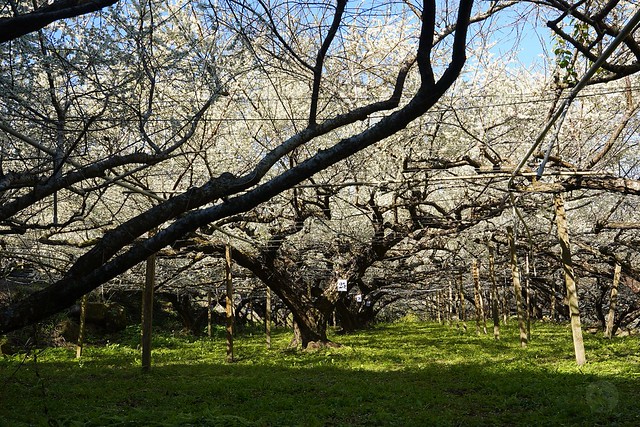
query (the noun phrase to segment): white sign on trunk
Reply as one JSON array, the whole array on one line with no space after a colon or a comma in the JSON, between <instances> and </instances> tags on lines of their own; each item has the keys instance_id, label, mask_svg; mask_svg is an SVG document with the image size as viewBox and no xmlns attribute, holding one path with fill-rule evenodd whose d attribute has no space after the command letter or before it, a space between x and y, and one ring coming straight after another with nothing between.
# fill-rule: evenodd
<instances>
[{"instance_id":1,"label":"white sign on trunk","mask_svg":"<svg viewBox=\"0 0 640 427\"><path fill-rule=\"evenodd\" d=\"M337 286L338 291L341 292L347 292L348 288L348 283L346 279L338 279Z\"/></svg>"}]
</instances>

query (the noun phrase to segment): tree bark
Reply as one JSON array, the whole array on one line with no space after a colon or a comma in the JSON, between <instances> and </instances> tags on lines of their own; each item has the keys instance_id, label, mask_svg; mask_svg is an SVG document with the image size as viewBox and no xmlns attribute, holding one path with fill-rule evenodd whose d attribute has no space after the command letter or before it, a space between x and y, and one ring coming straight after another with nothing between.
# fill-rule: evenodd
<instances>
[{"instance_id":1,"label":"tree bark","mask_svg":"<svg viewBox=\"0 0 640 427\"><path fill-rule=\"evenodd\" d=\"M474 259L472 265L472 275L474 283L474 299L476 311L476 333L479 334L482 328L483 333L487 334L486 320L484 310L484 305L482 295L482 291L480 283L479 270L478 263L476 259Z\"/></svg>"},{"instance_id":2,"label":"tree bark","mask_svg":"<svg viewBox=\"0 0 640 427\"><path fill-rule=\"evenodd\" d=\"M234 362L233 344L234 324L233 301L233 285L231 271L232 263L231 248L228 243L225 247L225 273L226 295L226 344L227 342L226 358L227 362Z\"/></svg>"},{"instance_id":3,"label":"tree bark","mask_svg":"<svg viewBox=\"0 0 640 427\"><path fill-rule=\"evenodd\" d=\"M152 254L146 261L145 281L144 285L142 307L142 370L146 372L150 370L151 366L152 323L153 313L153 305L155 281L155 267L156 255Z\"/></svg>"},{"instance_id":4,"label":"tree bark","mask_svg":"<svg viewBox=\"0 0 640 427\"><path fill-rule=\"evenodd\" d=\"M207 334L208 338L212 338L212 292L209 290L207 293Z\"/></svg>"},{"instance_id":5,"label":"tree bark","mask_svg":"<svg viewBox=\"0 0 640 427\"><path fill-rule=\"evenodd\" d=\"M500 338L500 325L499 304L499 300L496 277L495 276L495 262L494 251L493 247L489 245L488 247L489 251L489 273L491 281L491 301L492 317L494 328L494 339L499 340Z\"/></svg>"},{"instance_id":6,"label":"tree bark","mask_svg":"<svg viewBox=\"0 0 640 427\"><path fill-rule=\"evenodd\" d=\"M86 325L86 313L87 299L87 295L84 295L81 300L80 323L79 328L79 332L76 349L76 358L80 358L82 354L83 350L84 340Z\"/></svg>"},{"instance_id":7,"label":"tree bark","mask_svg":"<svg viewBox=\"0 0 640 427\"><path fill-rule=\"evenodd\" d=\"M463 282L462 277L459 277L459 282L458 280L459 287L458 292L459 290L459 312L460 320L462 323L462 328L465 333L467 331L466 318L465 303L465 299L463 289Z\"/></svg>"},{"instance_id":8,"label":"tree bark","mask_svg":"<svg viewBox=\"0 0 640 427\"><path fill-rule=\"evenodd\" d=\"M528 343L528 337L525 322L525 318L522 299L522 290L520 282L520 273L517 258L513 228L508 225L507 230L509 243L512 278L516 302L516 306L520 335L520 341L521 347L526 347Z\"/></svg>"},{"instance_id":9,"label":"tree bark","mask_svg":"<svg viewBox=\"0 0 640 427\"><path fill-rule=\"evenodd\" d=\"M271 290L266 286L266 296L265 319L265 325L266 341L266 345L267 349L271 349Z\"/></svg>"},{"instance_id":10,"label":"tree bark","mask_svg":"<svg viewBox=\"0 0 640 427\"><path fill-rule=\"evenodd\" d=\"M576 280L572 263L567 224L563 198L561 194L554 194L554 203L556 214L556 221L558 237L561 249L561 256L563 267L567 296L576 361L578 366L584 365L586 361L584 345L581 326Z\"/></svg>"},{"instance_id":11,"label":"tree bark","mask_svg":"<svg viewBox=\"0 0 640 427\"><path fill-rule=\"evenodd\" d=\"M55 21L68 18L79 16L97 11L117 3L118 0L93 0L79 1L59 0L35 9L32 12L21 15L10 17L4 17L0 19L0 44L9 41L41 29Z\"/></svg>"},{"instance_id":12,"label":"tree bark","mask_svg":"<svg viewBox=\"0 0 640 427\"><path fill-rule=\"evenodd\" d=\"M612 338L615 315L616 308L617 304L618 292L618 286L620 278L621 270L621 265L617 263L615 265L613 280L610 293L610 298L609 309L607 317L606 328L605 333L605 337Z\"/></svg>"}]
</instances>

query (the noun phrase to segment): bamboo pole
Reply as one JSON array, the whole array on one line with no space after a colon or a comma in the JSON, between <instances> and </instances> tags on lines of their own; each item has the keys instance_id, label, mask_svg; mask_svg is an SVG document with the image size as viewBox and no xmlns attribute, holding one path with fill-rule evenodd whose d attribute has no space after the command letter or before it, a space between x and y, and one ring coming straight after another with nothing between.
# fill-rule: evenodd
<instances>
[{"instance_id":1,"label":"bamboo pole","mask_svg":"<svg viewBox=\"0 0 640 427\"><path fill-rule=\"evenodd\" d=\"M271 302L272 304L271 297L271 291L267 286L266 291L266 297L265 320L266 342L267 349L271 349Z\"/></svg>"},{"instance_id":2,"label":"bamboo pole","mask_svg":"<svg viewBox=\"0 0 640 427\"><path fill-rule=\"evenodd\" d=\"M513 283L516 302L516 308L520 333L520 341L521 347L526 347L528 343L527 334L523 310L522 303L522 291L520 281L520 273L517 258L513 228L509 225L507 229L510 251L511 269Z\"/></svg>"},{"instance_id":3,"label":"bamboo pole","mask_svg":"<svg viewBox=\"0 0 640 427\"><path fill-rule=\"evenodd\" d=\"M83 350L83 346L85 333L86 323L87 294L84 294L81 300L80 323L79 328L79 332L76 349L76 358L81 358Z\"/></svg>"},{"instance_id":4,"label":"bamboo pole","mask_svg":"<svg viewBox=\"0 0 640 427\"><path fill-rule=\"evenodd\" d=\"M231 252L231 248L228 243L225 248L225 272L226 294L226 333L227 349L226 358L227 362L233 362L234 358L233 351L233 327L234 323L233 302L233 287L231 271L232 263Z\"/></svg>"},{"instance_id":5,"label":"bamboo pole","mask_svg":"<svg viewBox=\"0 0 640 427\"><path fill-rule=\"evenodd\" d=\"M509 298L507 282L507 271L505 270L504 280L503 287L502 312L503 316L503 321L505 326L508 326L509 314Z\"/></svg>"},{"instance_id":6,"label":"bamboo pole","mask_svg":"<svg viewBox=\"0 0 640 427\"><path fill-rule=\"evenodd\" d=\"M207 293L207 334L208 338L212 338L212 293L210 289Z\"/></svg>"},{"instance_id":7,"label":"bamboo pole","mask_svg":"<svg viewBox=\"0 0 640 427\"><path fill-rule=\"evenodd\" d=\"M481 287L480 282L478 262L475 258L472 263L472 275L474 283L474 300L476 312L476 333L480 334L481 328L485 335L487 333L486 320L484 310L484 306Z\"/></svg>"},{"instance_id":8,"label":"bamboo pole","mask_svg":"<svg viewBox=\"0 0 640 427\"><path fill-rule=\"evenodd\" d=\"M146 262L145 281L143 292L142 309L142 370L148 372L151 367L151 352L153 305L155 278L155 265L156 255L155 253L148 257Z\"/></svg>"},{"instance_id":9,"label":"bamboo pole","mask_svg":"<svg viewBox=\"0 0 640 427\"><path fill-rule=\"evenodd\" d=\"M524 288L525 294L525 304L526 322L527 340L530 341L531 339L531 301L530 278L530 270L529 255L527 252L525 255L525 284Z\"/></svg>"},{"instance_id":10,"label":"bamboo pole","mask_svg":"<svg viewBox=\"0 0 640 427\"><path fill-rule=\"evenodd\" d=\"M550 319L553 323L554 322L556 317L556 286L555 281L554 281L551 286L550 310Z\"/></svg>"},{"instance_id":11,"label":"bamboo pole","mask_svg":"<svg viewBox=\"0 0 640 427\"><path fill-rule=\"evenodd\" d=\"M495 259L493 246L489 245L488 247L489 253L489 274L491 282L491 303L492 317L494 328L494 339L499 340L500 338L500 320L498 302L498 294L497 283L495 275Z\"/></svg>"},{"instance_id":12,"label":"bamboo pole","mask_svg":"<svg viewBox=\"0 0 640 427\"><path fill-rule=\"evenodd\" d=\"M614 271L613 281L610 294L610 300L609 309L607 317L605 335L606 338L612 338L615 315L615 312L617 304L618 292L618 288L621 272L621 265L618 263L616 263Z\"/></svg>"},{"instance_id":13,"label":"bamboo pole","mask_svg":"<svg viewBox=\"0 0 640 427\"><path fill-rule=\"evenodd\" d=\"M451 283L449 280L448 287L447 309L448 326L452 326L453 318L453 297L452 292Z\"/></svg>"},{"instance_id":14,"label":"bamboo pole","mask_svg":"<svg viewBox=\"0 0 640 427\"><path fill-rule=\"evenodd\" d=\"M465 299L463 291L463 282L462 277L459 277L459 314L460 320L462 323L462 328L465 333L467 330L466 320L465 303Z\"/></svg>"},{"instance_id":15,"label":"bamboo pole","mask_svg":"<svg viewBox=\"0 0 640 427\"><path fill-rule=\"evenodd\" d=\"M567 224L563 198L561 194L554 194L554 203L556 214L556 221L558 237L560 243L563 268L570 315L572 333L577 366L583 366L586 362L585 351L582 333L576 281L572 262Z\"/></svg>"}]
</instances>

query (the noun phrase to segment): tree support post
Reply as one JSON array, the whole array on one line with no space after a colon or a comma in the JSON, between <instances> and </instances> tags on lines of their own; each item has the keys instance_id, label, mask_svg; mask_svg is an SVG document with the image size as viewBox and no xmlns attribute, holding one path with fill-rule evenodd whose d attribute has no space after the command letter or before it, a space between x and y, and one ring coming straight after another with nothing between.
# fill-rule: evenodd
<instances>
[{"instance_id":1,"label":"tree support post","mask_svg":"<svg viewBox=\"0 0 640 427\"><path fill-rule=\"evenodd\" d=\"M448 287L447 309L447 314L448 326L450 327L452 326L453 318L453 297L452 292L451 283L449 280Z\"/></svg>"},{"instance_id":2,"label":"tree support post","mask_svg":"<svg viewBox=\"0 0 640 427\"><path fill-rule=\"evenodd\" d=\"M528 252L525 256L525 288L524 286L525 294L525 304L527 339L529 342L531 339L531 309L532 311L531 302L530 277L530 270L529 255Z\"/></svg>"},{"instance_id":3,"label":"tree support post","mask_svg":"<svg viewBox=\"0 0 640 427\"><path fill-rule=\"evenodd\" d=\"M459 278L459 313L460 321L462 322L462 326L463 332L467 331L466 319L465 306L465 299L463 291L463 280L461 276Z\"/></svg>"},{"instance_id":4,"label":"tree support post","mask_svg":"<svg viewBox=\"0 0 640 427\"><path fill-rule=\"evenodd\" d=\"M610 301L606 324L605 337L611 339L613 334L613 329L615 316L615 312L617 304L618 292L618 286L620 278L621 270L621 265L618 263L616 263L614 271L613 281L610 294Z\"/></svg>"},{"instance_id":5,"label":"tree support post","mask_svg":"<svg viewBox=\"0 0 640 427\"><path fill-rule=\"evenodd\" d=\"M476 333L480 335L481 327L484 334L487 334L486 322L484 310L484 304L482 296L482 292L480 284L479 269L477 260L475 258L472 263L472 275L474 283L474 300L476 312Z\"/></svg>"},{"instance_id":6,"label":"tree support post","mask_svg":"<svg viewBox=\"0 0 640 427\"><path fill-rule=\"evenodd\" d=\"M227 362L233 362L234 358L233 353L233 327L234 323L233 302L233 287L231 271L232 264L231 251L231 247L228 243L225 247L225 272L226 294L226 333L227 349L226 358Z\"/></svg>"},{"instance_id":7,"label":"tree support post","mask_svg":"<svg viewBox=\"0 0 640 427\"><path fill-rule=\"evenodd\" d=\"M514 232L512 227L508 225L507 230L509 243L512 279L514 288L518 321L520 333L520 341L521 347L526 347L528 343L528 339L525 322L525 317L522 305L522 291L520 281L520 273L517 258L515 243Z\"/></svg>"},{"instance_id":8,"label":"tree support post","mask_svg":"<svg viewBox=\"0 0 640 427\"><path fill-rule=\"evenodd\" d=\"M153 306L155 279L155 267L156 255L155 253L148 257L146 261L145 282L143 291L142 310L142 370L145 372L149 372L151 365L151 348L152 328Z\"/></svg>"},{"instance_id":9,"label":"tree support post","mask_svg":"<svg viewBox=\"0 0 640 427\"><path fill-rule=\"evenodd\" d=\"M210 289L207 293L207 334L208 338L212 338L212 293Z\"/></svg>"},{"instance_id":10,"label":"tree support post","mask_svg":"<svg viewBox=\"0 0 640 427\"><path fill-rule=\"evenodd\" d=\"M80 358L82 354L86 324L86 314L87 298L87 294L84 294L81 300L80 323L79 328L79 332L76 349L76 358Z\"/></svg>"},{"instance_id":11,"label":"tree support post","mask_svg":"<svg viewBox=\"0 0 640 427\"><path fill-rule=\"evenodd\" d=\"M583 366L586 362L585 352L581 326L576 280L573 267L570 249L569 238L563 198L561 194L554 194L554 201L558 238L560 242L562 261L568 302L576 361L578 366Z\"/></svg>"},{"instance_id":12,"label":"tree support post","mask_svg":"<svg viewBox=\"0 0 640 427\"><path fill-rule=\"evenodd\" d=\"M489 245L488 247L489 253L489 274L491 282L491 303L492 317L494 328L494 339L499 340L500 338L500 321L498 299L498 292L496 279L495 274L495 259L493 246Z\"/></svg>"},{"instance_id":13,"label":"tree support post","mask_svg":"<svg viewBox=\"0 0 640 427\"><path fill-rule=\"evenodd\" d=\"M266 297L265 320L266 344L267 349L271 349L271 291L267 286L266 291Z\"/></svg>"},{"instance_id":14,"label":"tree support post","mask_svg":"<svg viewBox=\"0 0 640 427\"><path fill-rule=\"evenodd\" d=\"M503 317L503 321L505 326L508 326L509 314L509 298L507 282L507 272L505 269L503 288L502 311Z\"/></svg>"},{"instance_id":15,"label":"tree support post","mask_svg":"<svg viewBox=\"0 0 640 427\"><path fill-rule=\"evenodd\" d=\"M556 285L554 281L551 286L550 310L550 318L551 322L554 322L556 317Z\"/></svg>"}]
</instances>

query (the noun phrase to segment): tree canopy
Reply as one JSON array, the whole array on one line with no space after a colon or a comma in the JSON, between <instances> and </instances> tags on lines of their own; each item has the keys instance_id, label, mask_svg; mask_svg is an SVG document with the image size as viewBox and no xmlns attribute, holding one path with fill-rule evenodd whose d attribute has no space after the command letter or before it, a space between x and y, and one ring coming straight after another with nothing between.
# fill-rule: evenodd
<instances>
[{"instance_id":1,"label":"tree canopy","mask_svg":"<svg viewBox=\"0 0 640 427\"><path fill-rule=\"evenodd\" d=\"M640 62L637 6L627 1L475 2L471 0L375 3L338 1L323 5L259 0L211 2L56 2L46 5L6 1L0 18L2 62L0 112L0 229L5 269L24 262L39 264L39 289L2 303L0 331L5 332L36 322L64 309L95 287L120 277L156 252L189 259L183 271L196 268L201 256L219 253L226 238L234 241L236 261L272 289L293 313L306 341L327 339L322 326L336 309L346 324L369 309L369 317L402 295L446 289L493 245L497 248L498 263L508 264L505 226L515 222L524 250L535 256L539 273L532 282L546 299L556 294L553 282L559 258L556 241L548 236L553 214L548 193L565 193L585 275L599 283L609 274L607 265L619 263L631 290L640 279L633 230L637 228L638 164L636 76ZM510 10L534 26L545 20L553 45L544 70L517 69L504 58L493 58L489 40L498 27L518 28L508 19ZM336 280L343 277L369 301L368 307L355 304L337 291Z\"/></svg>"}]
</instances>

